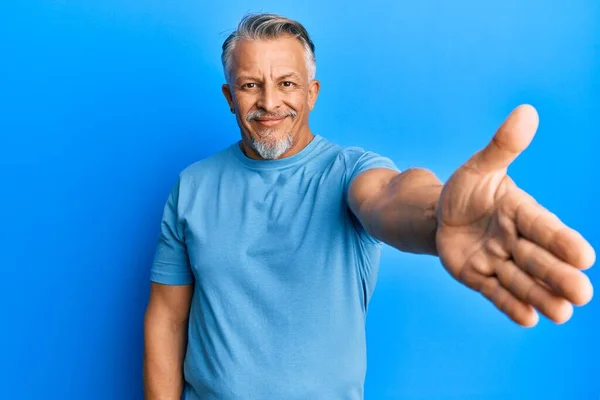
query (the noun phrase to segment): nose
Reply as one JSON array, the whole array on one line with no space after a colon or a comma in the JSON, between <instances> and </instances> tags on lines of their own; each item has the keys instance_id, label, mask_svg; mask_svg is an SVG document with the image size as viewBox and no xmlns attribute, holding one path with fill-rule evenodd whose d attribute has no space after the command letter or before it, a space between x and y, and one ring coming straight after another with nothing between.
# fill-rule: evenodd
<instances>
[{"instance_id":1,"label":"nose","mask_svg":"<svg viewBox=\"0 0 600 400\"><path fill-rule=\"evenodd\" d=\"M267 112L274 112L282 105L282 100L280 94L275 85L271 84L264 84L257 102L257 106L261 108Z\"/></svg>"}]
</instances>

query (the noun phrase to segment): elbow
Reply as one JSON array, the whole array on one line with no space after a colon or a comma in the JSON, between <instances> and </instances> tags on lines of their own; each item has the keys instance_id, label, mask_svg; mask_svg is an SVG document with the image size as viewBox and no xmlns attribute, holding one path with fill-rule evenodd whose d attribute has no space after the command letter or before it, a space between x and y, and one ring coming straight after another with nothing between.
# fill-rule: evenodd
<instances>
[{"instance_id":1,"label":"elbow","mask_svg":"<svg viewBox=\"0 0 600 400\"><path fill-rule=\"evenodd\" d=\"M407 181L414 182L418 182L424 185L442 185L442 183L438 177L430 170L425 168L418 168L414 167L406 170L399 174L397 180L404 183Z\"/></svg>"}]
</instances>

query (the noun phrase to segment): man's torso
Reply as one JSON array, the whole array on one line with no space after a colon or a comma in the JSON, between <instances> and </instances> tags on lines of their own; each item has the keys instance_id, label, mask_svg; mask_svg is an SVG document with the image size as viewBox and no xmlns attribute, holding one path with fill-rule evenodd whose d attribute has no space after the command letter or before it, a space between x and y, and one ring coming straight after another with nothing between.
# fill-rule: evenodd
<instances>
[{"instance_id":1,"label":"man's torso","mask_svg":"<svg viewBox=\"0 0 600 400\"><path fill-rule=\"evenodd\" d=\"M348 153L318 135L309 146L295 156L273 162L250 160L235 146L190 166L181 175L179 209L190 264L195 280L194 294L191 307L188 345L184 367L187 400L204 399L361 399L366 368L366 348L364 327L367 305L375 284L381 245L367 234L356 222L347 206L346 193L353 167L361 154Z\"/></svg>"}]
</instances>

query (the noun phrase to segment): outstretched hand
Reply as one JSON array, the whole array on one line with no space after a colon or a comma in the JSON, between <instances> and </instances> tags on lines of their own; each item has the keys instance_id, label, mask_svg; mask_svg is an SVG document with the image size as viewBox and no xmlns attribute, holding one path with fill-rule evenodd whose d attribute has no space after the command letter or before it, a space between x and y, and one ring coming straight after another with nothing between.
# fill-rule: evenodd
<instances>
[{"instance_id":1,"label":"outstretched hand","mask_svg":"<svg viewBox=\"0 0 600 400\"><path fill-rule=\"evenodd\" d=\"M595 261L595 252L589 243L576 231L562 223L559 218L541 206L528 194L516 186L507 173L508 166L532 141L538 126L538 116L534 108L523 104L512 112L485 148L478 152L455 172L444 186L438 208L438 226L436 243L441 262L451 275L467 286L479 292L515 322L523 326L534 326L538 321L538 311L556 323L563 323L570 319L574 305L584 305L593 297L593 288L588 278L582 271L592 266Z\"/></svg>"}]
</instances>

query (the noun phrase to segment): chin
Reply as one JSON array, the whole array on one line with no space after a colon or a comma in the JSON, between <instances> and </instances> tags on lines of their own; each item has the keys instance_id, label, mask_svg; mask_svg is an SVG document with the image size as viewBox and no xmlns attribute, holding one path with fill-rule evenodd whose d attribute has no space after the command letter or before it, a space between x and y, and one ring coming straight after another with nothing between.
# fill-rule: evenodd
<instances>
[{"instance_id":1,"label":"chin","mask_svg":"<svg viewBox=\"0 0 600 400\"><path fill-rule=\"evenodd\" d=\"M258 155L262 158L268 160L272 160L280 158L284 154L293 146L293 137L291 133L283 134L277 134L277 132L273 132L262 137L258 135L250 137L250 143Z\"/></svg>"}]
</instances>

